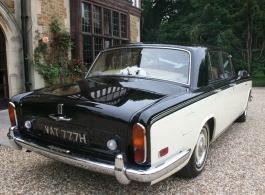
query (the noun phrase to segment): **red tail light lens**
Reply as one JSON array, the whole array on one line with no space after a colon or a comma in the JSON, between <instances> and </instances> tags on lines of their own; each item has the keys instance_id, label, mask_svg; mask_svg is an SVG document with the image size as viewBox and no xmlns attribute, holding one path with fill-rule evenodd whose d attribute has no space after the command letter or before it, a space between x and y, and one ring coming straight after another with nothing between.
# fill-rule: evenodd
<instances>
[{"instance_id":1,"label":"red tail light lens","mask_svg":"<svg viewBox=\"0 0 265 195\"><path fill-rule=\"evenodd\" d=\"M133 134L132 132L133 141L133 145L134 159L136 163L141 163L145 162L146 158L146 137L145 133L146 133L145 129L142 125L138 124L135 124L133 128Z\"/></svg>"},{"instance_id":2,"label":"red tail light lens","mask_svg":"<svg viewBox=\"0 0 265 195\"><path fill-rule=\"evenodd\" d=\"M9 102L8 106L9 114L11 125L12 126L16 126L17 124L16 125L16 120L15 105L11 102Z\"/></svg>"}]
</instances>

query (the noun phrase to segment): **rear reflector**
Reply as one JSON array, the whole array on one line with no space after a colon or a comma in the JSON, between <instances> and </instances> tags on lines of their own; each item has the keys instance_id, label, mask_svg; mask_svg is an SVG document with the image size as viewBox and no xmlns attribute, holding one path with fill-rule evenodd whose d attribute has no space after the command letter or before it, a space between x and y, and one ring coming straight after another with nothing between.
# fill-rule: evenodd
<instances>
[{"instance_id":1,"label":"rear reflector","mask_svg":"<svg viewBox=\"0 0 265 195\"><path fill-rule=\"evenodd\" d=\"M133 128L133 133L132 137L133 145L134 159L136 163L144 163L146 160L146 143L145 128L140 124L135 124Z\"/></svg>"},{"instance_id":2,"label":"rear reflector","mask_svg":"<svg viewBox=\"0 0 265 195\"><path fill-rule=\"evenodd\" d=\"M168 153L168 147L164 148L163 149L159 151L159 157L162 157Z\"/></svg>"},{"instance_id":3,"label":"rear reflector","mask_svg":"<svg viewBox=\"0 0 265 195\"><path fill-rule=\"evenodd\" d=\"M15 105L11 102L9 102L8 107L9 112L9 116L11 124L11 126L16 126L17 124L16 125L16 120Z\"/></svg>"}]
</instances>

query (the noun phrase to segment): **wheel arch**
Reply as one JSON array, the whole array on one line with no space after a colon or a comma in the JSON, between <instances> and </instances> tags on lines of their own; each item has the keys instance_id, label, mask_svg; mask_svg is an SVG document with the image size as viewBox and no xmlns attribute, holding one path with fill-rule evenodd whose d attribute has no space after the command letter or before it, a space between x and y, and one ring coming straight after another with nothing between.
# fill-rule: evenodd
<instances>
[{"instance_id":1,"label":"wheel arch","mask_svg":"<svg viewBox=\"0 0 265 195\"><path fill-rule=\"evenodd\" d=\"M212 118L208 119L207 123L208 123L209 129L210 133L209 131L210 135L209 139L210 143L213 139L214 131L215 124L215 120L212 116Z\"/></svg>"}]
</instances>

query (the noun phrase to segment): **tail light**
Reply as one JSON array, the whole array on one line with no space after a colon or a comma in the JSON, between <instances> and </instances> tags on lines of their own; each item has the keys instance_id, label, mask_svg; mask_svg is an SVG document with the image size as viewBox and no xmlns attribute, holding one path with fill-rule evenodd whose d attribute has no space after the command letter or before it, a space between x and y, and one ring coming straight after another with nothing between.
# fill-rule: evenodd
<instances>
[{"instance_id":1,"label":"tail light","mask_svg":"<svg viewBox=\"0 0 265 195\"><path fill-rule=\"evenodd\" d=\"M144 127L140 124L135 124L133 128L132 138L133 140L133 145L134 159L136 163L144 163L146 160L146 132Z\"/></svg>"},{"instance_id":2,"label":"tail light","mask_svg":"<svg viewBox=\"0 0 265 195\"><path fill-rule=\"evenodd\" d=\"M15 110L15 105L11 102L9 102L8 106L9 114L11 125L12 126L16 126L17 124L17 120Z\"/></svg>"}]
</instances>

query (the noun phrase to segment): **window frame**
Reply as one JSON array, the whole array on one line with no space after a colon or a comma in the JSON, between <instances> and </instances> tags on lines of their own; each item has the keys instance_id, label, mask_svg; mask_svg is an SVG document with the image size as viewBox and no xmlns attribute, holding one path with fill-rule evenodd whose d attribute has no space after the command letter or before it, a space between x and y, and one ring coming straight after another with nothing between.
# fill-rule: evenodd
<instances>
[{"instance_id":1,"label":"window frame","mask_svg":"<svg viewBox=\"0 0 265 195\"><path fill-rule=\"evenodd\" d=\"M84 56L84 43L80 41L89 36L91 39L91 54L92 62L94 61L96 57L99 52L95 50L96 48L95 44L97 39L101 38L101 50L106 49L107 45L105 47L105 40L110 42L109 46L112 46L124 43L128 43L130 34L129 31L129 13L116 9L109 7L103 4L97 3L90 1L82 0L84 1L80 1L81 14L80 15L81 20L79 24L78 23L79 29L79 47L81 51L79 56L86 64L87 62L88 68L93 63L85 61L90 58ZM88 24L90 24L90 32L84 30L84 18L83 18L85 10L84 9L85 7L89 7L89 19ZM99 8L100 12L100 32L95 30L95 11L94 13L95 8ZM109 18L110 22L109 26L111 26L109 30L110 34L105 34L105 15L106 11L110 13ZM118 24L117 33L115 37L113 33L114 29L114 25L113 20L114 13L116 13L118 17L117 16ZM125 24L126 26L122 28L122 17L125 17Z\"/></svg>"},{"instance_id":2,"label":"window frame","mask_svg":"<svg viewBox=\"0 0 265 195\"><path fill-rule=\"evenodd\" d=\"M94 36L101 37L103 38L103 50L105 47L105 39L110 39L112 44L107 43L106 47L109 45L113 46L117 44L125 43L129 43L131 39L134 39L134 37L131 37L131 33L130 28L132 27L131 23L132 17L130 16L134 16L140 19L142 11L140 6L141 4L141 0L137 0L138 5L134 5L132 1L124 0L115 1L111 0L97 1L99 0L69 0L70 9L70 25L72 30L73 38L74 36L73 42L74 48L71 50L72 58L77 60L84 61L83 40L84 36L88 36L92 37L92 44L94 44L94 39L93 41ZM104 34L104 8L114 11L119 12L119 14L123 14L127 15L127 34L126 38L118 37L114 37L111 35ZM93 18L93 14L91 11L94 5L101 7L101 19L102 23L101 24L102 34L94 34L94 30L93 21L92 16ZM90 26L91 32L89 31L88 26L86 32L83 31L82 12L82 4L84 3L90 4L89 12L91 13L86 13L89 20L86 19L86 25ZM91 65L91 61L87 65L87 69ZM92 61L94 61L95 57L94 55L90 57L92 57ZM85 25L84 29L87 27Z\"/></svg>"},{"instance_id":3,"label":"window frame","mask_svg":"<svg viewBox=\"0 0 265 195\"><path fill-rule=\"evenodd\" d=\"M188 66L187 77L187 81L186 83L184 82L168 79L159 78L155 77L151 77L149 78L160 79L166 81L168 81L178 83L186 86L190 86L191 84L192 65L192 52L187 49L183 48L175 47L177 48L167 47L147 47L139 46L137 47L125 47L111 48L100 52L102 55L110 51L120 50L121 51L121 55L115 57L117 58L113 59L118 61L120 62L116 64L122 64L123 56L122 52L127 50L136 49L161 49L166 50L179 51L186 52L188 55L189 62ZM100 56L93 62L93 66L90 67L85 77L85 78L89 77L89 74L91 74L91 70L96 67L95 66L95 65L100 58ZM124 75L115 75L118 76L124 77ZM130 75L126 75L129 77L130 77ZM132 77L134 77L133 75Z\"/></svg>"},{"instance_id":4,"label":"window frame","mask_svg":"<svg viewBox=\"0 0 265 195\"><path fill-rule=\"evenodd\" d=\"M102 33L102 21L103 23L102 18L102 7L95 5L93 5L93 7L92 12L91 12L93 16L92 18L93 22L92 20L93 26L93 30L92 32L97 35L101 35ZM97 8L99 12L96 12ZM98 25L96 24L99 23Z\"/></svg>"},{"instance_id":5,"label":"window frame","mask_svg":"<svg viewBox=\"0 0 265 195\"><path fill-rule=\"evenodd\" d=\"M223 67L221 63L221 59L222 57L220 53L220 51L219 51L211 50L213 51L209 51L207 54L208 62L208 66L210 66L212 76L211 78L213 79L211 79L208 77L209 82L212 82L219 81L219 80L224 78L224 72ZM217 53L218 58L218 62L219 70L217 71L220 71L218 75L220 76L218 78L214 78L213 75L213 69L212 69L213 67L217 68L216 66L212 66L211 56L210 54L213 53Z\"/></svg>"},{"instance_id":6,"label":"window frame","mask_svg":"<svg viewBox=\"0 0 265 195\"><path fill-rule=\"evenodd\" d=\"M103 8L103 17L104 21L103 22L104 26L103 24L104 30L104 35L107 36L111 36L112 34L112 21L111 23L112 11L111 10L107 8ZM109 18L109 22L108 20L109 24L109 34L106 33L106 27L105 22L106 22L105 18L105 14L106 12L104 11L108 11L110 13Z\"/></svg>"},{"instance_id":7,"label":"window frame","mask_svg":"<svg viewBox=\"0 0 265 195\"><path fill-rule=\"evenodd\" d=\"M234 77L235 76L235 72L233 66L231 58L232 57L229 53L225 52L221 52L221 63L223 70L223 74L225 79L228 78ZM231 76L225 76L228 74L225 74L225 70L224 63L223 55L226 55L228 60L229 60L230 67L231 71Z\"/></svg>"}]
</instances>

